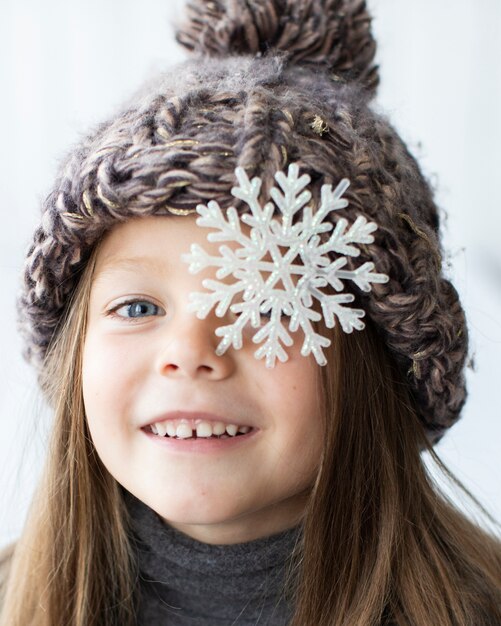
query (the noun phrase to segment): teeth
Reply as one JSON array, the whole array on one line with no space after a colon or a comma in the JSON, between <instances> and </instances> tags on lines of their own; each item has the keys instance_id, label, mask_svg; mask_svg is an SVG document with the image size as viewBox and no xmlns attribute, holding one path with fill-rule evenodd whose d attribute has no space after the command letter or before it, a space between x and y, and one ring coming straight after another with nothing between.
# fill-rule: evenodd
<instances>
[{"instance_id":1,"label":"teeth","mask_svg":"<svg viewBox=\"0 0 501 626\"><path fill-rule=\"evenodd\" d=\"M193 437L193 430L196 430L196 437L209 438L214 435L219 437L224 436L228 436L235 437L237 433L247 434L252 428L248 426L239 426L232 424L225 424L222 422L210 422L202 420L196 420L196 425L191 421L180 421L169 420L162 422L158 422L150 425L151 432L160 436L168 436L174 438L186 439Z\"/></svg>"},{"instance_id":2,"label":"teeth","mask_svg":"<svg viewBox=\"0 0 501 626\"><path fill-rule=\"evenodd\" d=\"M197 425L196 431L197 437L211 437L213 433L213 430L210 425L206 422L202 422Z\"/></svg>"},{"instance_id":3,"label":"teeth","mask_svg":"<svg viewBox=\"0 0 501 626\"><path fill-rule=\"evenodd\" d=\"M169 437L175 437L176 435L177 430L175 424L171 422L168 422L167 425L167 433Z\"/></svg>"},{"instance_id":4,"label":"teeth","mask_svg":"<svg viewBox=\"0 0 501 626\"><path fill-rule=\"evenodd\" d=\"M212 433L215 435L219 436L225 433L225 427L224 423L220 422L216 422L212 427Z\"/></svg>"},{"instance_id":5,"label":"teeth","mask_svg":"<svg viewBox=\"0 0 501 626\"><path fill-rule=\"evenodd\" d=\"M176 432L176 436L179 438L188 438L192 437L192 430L191 426L185 423L183 423L178 425Z\"/></svg>"},{"instance_id":6,"label":"teeth","mask_svg":"<svg viewBox=\"0 0 501 626\"><path fill-rule=\"evenodd\" d=\"M158 435L163 436L165 436L167 431L167 426L165 422L160 422L155 424L155 427L156 425Z\"/></svg>"}]
</instances>

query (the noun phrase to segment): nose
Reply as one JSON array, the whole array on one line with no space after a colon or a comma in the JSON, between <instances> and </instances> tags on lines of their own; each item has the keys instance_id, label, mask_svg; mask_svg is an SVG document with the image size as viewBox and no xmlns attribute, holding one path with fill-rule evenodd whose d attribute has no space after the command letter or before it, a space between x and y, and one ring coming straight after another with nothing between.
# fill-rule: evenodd
<instances>
[{"instance_id":1,"label":"nose","mask_svg":"<svg viewBox=\"0 0 501 626\"><path fill-rule=\"evenodd\" d=\"M161 375L173 378L204 378L210 380L219 380L229 377L235 370L234 350L230 348L221 356L216 355L216 349L221 339L215 335L216 328L228 323L211 312L205 319L198 319L194 312L180 311L178 316L170 321L169 327L158 351L157 370Z\"/></svg>"}]
</instances>

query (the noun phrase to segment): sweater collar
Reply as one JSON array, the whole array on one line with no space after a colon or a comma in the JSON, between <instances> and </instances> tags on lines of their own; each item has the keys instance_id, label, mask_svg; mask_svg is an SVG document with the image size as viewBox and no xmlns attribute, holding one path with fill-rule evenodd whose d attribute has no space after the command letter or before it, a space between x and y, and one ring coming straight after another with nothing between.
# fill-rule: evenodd
<instances>
[{"instance_id":1,"label":"sweater collar","mask_svg":"<svg viewBox=\"0 0 501 626\"><path fill-rule=\"evenodd\" d=\"M254 623L268 611L275 611L273 624L286 623L285 615L290 616L290 601L282 593L291 553L301 537L301 525L270 536L243 543L224 545L207 544L196 540L168 525L150 508L130 494L125 494L125 499L130 516L143 592L158 599L161 603L186 616L194 625L199 617L201 624L209 624L208 615L216 624L232 623L237 616L245 614L245 619L237 623Z\"/></svg>"}]
</instances>

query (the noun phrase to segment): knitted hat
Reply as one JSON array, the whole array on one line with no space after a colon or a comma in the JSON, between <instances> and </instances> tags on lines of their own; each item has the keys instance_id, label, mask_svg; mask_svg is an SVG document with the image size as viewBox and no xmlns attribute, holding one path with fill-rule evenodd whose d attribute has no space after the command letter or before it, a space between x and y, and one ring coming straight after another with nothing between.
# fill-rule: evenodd
<instances>
[{"instance_id":1,"label":"knitted hat","mask_svg":"<svg viewBox=\"0 0 501 626\"><path fill-rule=\"evenodd\" d=\"M420 416L431 441L437 441L458 418L466 397L463 369L467 354L467 328L456 290L442 273L439 219L430 188L412 155L384 116L370 108L379 81L369 17L364 0L194 0L188 6L188 23L177 31L176 39L193 53L193 58L172 68L141 89L113 118L98 126L75 147L61 167L55 185L43 204L41 221L28 252L23 292L19 304L22 331L26 340L25 356L40 368L91 251L103 234L118 223L137 216L193 213L197 205L214 199L223 207L235 206L240 213L249 207L231 195L237 165L262 179L261 198L266 203L277 171L294 162L311 177L312 206L319 202L321 186L349 178L351 183L345 195L350 205L335 214L351 221L361 214L379 225L373 244L363 245L357 262L370 261L391 279L385 284L375 284L368 295L353 286L351 290L384 339L386 346L407 379Z\"/></svg>"}]
</instances>

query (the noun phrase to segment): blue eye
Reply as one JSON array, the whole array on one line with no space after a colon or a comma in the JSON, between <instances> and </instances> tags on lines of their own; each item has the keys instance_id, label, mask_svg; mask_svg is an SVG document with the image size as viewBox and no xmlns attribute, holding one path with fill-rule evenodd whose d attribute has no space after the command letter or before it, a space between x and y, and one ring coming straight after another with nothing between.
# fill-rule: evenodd
<instances>
[{"instance_id":1,"label":"blue eye","mask_svg":"<svg viewBox=\"0 0 501 626\"><path fill-rule=\"evenodd\" d=\"M153 315L158 315L160 307L148 301L136 300L122 303L110 311L110 314L114 314L127 320L141 319L142 318ZM124 314L118 313L123 310L127 313Z\"/></svg>"}]
</instances>

